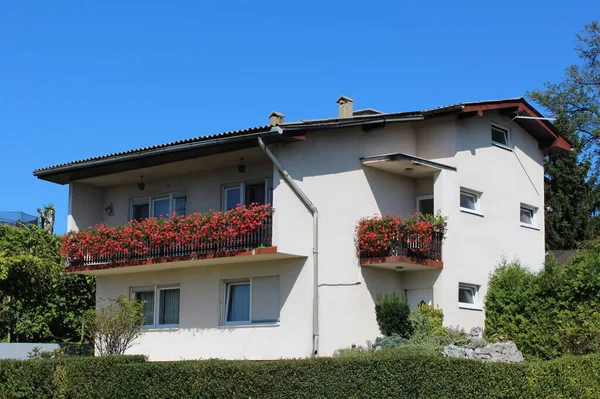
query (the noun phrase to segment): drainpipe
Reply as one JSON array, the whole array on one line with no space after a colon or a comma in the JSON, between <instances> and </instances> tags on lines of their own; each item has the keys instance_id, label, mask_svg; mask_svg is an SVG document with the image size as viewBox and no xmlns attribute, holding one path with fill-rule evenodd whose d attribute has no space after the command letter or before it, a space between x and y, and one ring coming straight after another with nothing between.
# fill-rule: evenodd
<instances>
[{"instance_id":1,"label":"drainpipe","mask_svg":"<svg viewBox=\"0 0 600 399\"><path fill-rule=\"evenodd\" d=\"M259 136L258 141L260 146L276 167L286 182L303 203L312 215L313 221L313 322L312 357L318 356L319 341L319 318L318 273L318 211L316 207L290 176L275 156L266 146L262 139ZM280 127L274 127L281 133L283 132Z\"/></svg>"}]
</instances>

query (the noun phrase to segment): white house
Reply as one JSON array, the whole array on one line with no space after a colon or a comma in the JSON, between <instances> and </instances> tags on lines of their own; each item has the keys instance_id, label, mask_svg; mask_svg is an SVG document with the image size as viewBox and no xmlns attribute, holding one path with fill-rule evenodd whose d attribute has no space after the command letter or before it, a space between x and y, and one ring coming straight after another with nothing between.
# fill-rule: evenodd
<instances>
[{"instance_id":1,"label":"white house","mask_svg":"<svg viewBox=\"0 0 600 399\"><path fill-rule=\"evenodd\" d=\"M130 352L147 354L152 361L202 358L267 359L331 355L336 349L372 340L379 335L374 309L376 294L394 291L405 296L412 308L424 300L444 310L445 324L467 328L484 325L483 303L489 274L502 257L517 258L535 270L544 262L544 154L571 150L554 126L522 98L465 103L414 112L384 113L371 109L353 111L353 100L341 96L337 118L286 123L282 114L272 112L269 125L190 139L58 165L33 171L38 178L69 186L68 230L79 231L102 222L109 226L125 225L130 220L174 212L187 215L251 202L272 203L276 211L263 228L231 256L155 257L148 254L133 262L107 260L87 252L80 262L68 264L68 271L96 275L98 299L126 295L146 301L147 330ZM403 255L366 260L357 255L354 230L360 218L389 213L404 216L436 210L448 217L446 238L441 251L420 262Z\"/></svg>"}]
</instances>

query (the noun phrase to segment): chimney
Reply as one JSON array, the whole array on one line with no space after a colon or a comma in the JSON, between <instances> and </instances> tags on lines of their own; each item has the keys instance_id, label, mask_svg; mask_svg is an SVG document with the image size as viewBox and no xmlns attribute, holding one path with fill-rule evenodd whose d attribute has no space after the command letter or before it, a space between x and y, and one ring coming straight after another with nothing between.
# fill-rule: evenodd
<instances>
[{"instance_id":1,"label":"chimney","mask_svg":"<svg viewBox=\"0 0 600 399\"><path fill-rule=\"evenodd\" d=\"M281 113L274 111L269 115L269 123L271 126L284 124L285 119L285 115Z\"/></svg>"},{"instance_id":2,"label":"chimney","mask_svg":"<svg viewBox=\"0 0 600 399\"><path fill-rule=\"evenodd\" d=\"M336 102L339 104L339 109L338 118L348 118L353 116L353 101L351 98L341 95Z\"/></svg>"}]
</instances>

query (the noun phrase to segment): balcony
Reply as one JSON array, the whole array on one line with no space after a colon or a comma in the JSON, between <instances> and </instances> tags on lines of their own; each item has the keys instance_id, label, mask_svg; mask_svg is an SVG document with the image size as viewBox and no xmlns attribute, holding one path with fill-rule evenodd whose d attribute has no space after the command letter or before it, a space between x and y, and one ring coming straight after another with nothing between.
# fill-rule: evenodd
<instances>
[{"instance_id":1,"label":"balcony","mask_svg":"<svg viewBox=\"0 0 600 399\"><path fill-rule=\"evenodd\" d=\"M185 217L152 218L131 222L123 226L109 227L101 224L87 230L66 234L63 238L63 255L66 260L66 271L97 275L110 274L117 274L217 264L238 263L290 258L295 256L278 252L272 244L272 221L273 209L268 205L256 205L247 207L243 206L224 212L213 212L205 214L196 214Z\"/></svg>"},{"instance_id":2,"label":"balcony","mask_svg":"<svg viewBox=\"0 0 600 399\"><path fill-rule=\"evenodd\" d=\"M445 234L446 219L440 215L422 215L416 214L411 217L403 219L397 216L374 217L361 219L357 226L357 234L356 243L361 265L370 266L401 271L413 271L439 269L443 269L442 254L442 246Z\"/></svg>"}]
</instances>

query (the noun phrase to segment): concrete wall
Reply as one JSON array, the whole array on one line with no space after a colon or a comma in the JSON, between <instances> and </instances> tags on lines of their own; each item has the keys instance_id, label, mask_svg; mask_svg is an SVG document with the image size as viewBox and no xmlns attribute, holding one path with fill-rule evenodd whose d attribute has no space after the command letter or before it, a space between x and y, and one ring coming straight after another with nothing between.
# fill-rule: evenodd
<instances>
[{"instance_id":1,"label":"concrete wall","mask_svg":"<svg viewBox=\"0 0 600 399\"><path fill-rule=\"evenodd\" d=\"M36 348L41 352L52 352L55 350L60 348L60 344L46 343L0 343L0 359L21 359L25 360L30 358L29 354Z\"/></svg>"}]
</instances>

